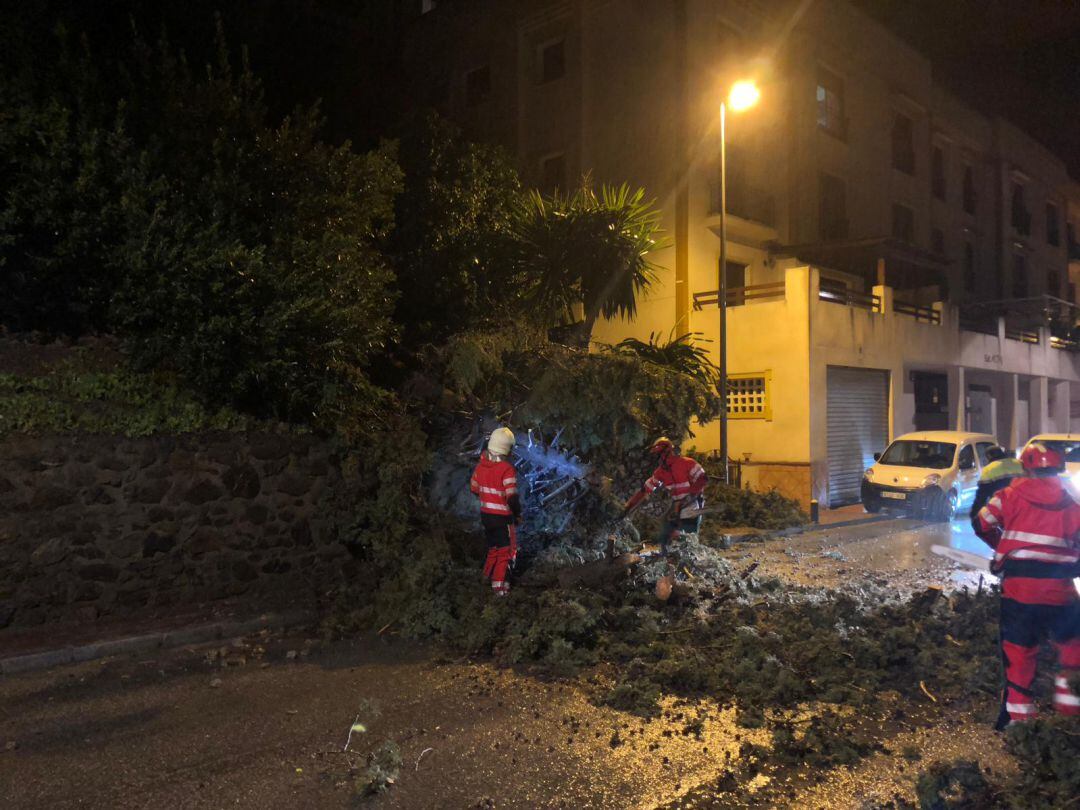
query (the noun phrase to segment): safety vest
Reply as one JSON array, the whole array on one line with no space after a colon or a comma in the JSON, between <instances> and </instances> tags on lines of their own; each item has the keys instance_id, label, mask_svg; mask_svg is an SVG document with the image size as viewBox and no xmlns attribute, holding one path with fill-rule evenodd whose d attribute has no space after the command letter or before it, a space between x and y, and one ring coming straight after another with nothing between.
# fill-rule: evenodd
<instances>
[{"instance_id":1,"label":"safety vest","mask_svg":"<svg viewBox=\"0 0 1080 810\"><path fill-rule=\"evenodd\" d=\"M494 461L485 453L475 470L470 481L470 489L480 500L481 513L509 517L513 514L509 499L518 493L516 471L512 464L504 460Z\"/></svg>"}]
</instances>

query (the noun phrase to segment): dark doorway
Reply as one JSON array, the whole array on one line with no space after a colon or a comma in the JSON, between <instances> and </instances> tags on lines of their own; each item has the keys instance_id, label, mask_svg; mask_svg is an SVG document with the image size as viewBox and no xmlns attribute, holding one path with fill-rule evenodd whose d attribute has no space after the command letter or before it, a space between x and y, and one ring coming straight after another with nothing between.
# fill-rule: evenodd
<instances>
[{"instance_id":1,"label":"dark doorway","mask_svg":"<svg viewBox=\"0 0 1080 810\"><path fill-rule=\"evenodd\" d=\"M916 430L949 430L949 416L948 379L946 374L926 372L912 372L915 396L915 413L914 422Z\"/></svg>"}]
</instances>

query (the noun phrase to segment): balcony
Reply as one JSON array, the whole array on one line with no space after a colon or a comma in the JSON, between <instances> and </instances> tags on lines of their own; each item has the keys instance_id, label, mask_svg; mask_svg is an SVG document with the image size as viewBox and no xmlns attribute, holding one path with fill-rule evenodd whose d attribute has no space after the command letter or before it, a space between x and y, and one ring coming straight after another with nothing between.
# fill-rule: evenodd
<instances>
[{"instance_id":1,"label":"balcony","mask_svg":"<svg viewBox=\"0 0 1080 810\"><path fill-rule=\"evenodd\" d=\"M784 299L786 286L784 281L771 283L730 288L726 288L726 306L730 308L744 305L751 301ZM693 307L695 311L700 311L706 307L717 306L719 301L719 292L715 290L693 293Z\"/></svg>"}]
</instances>

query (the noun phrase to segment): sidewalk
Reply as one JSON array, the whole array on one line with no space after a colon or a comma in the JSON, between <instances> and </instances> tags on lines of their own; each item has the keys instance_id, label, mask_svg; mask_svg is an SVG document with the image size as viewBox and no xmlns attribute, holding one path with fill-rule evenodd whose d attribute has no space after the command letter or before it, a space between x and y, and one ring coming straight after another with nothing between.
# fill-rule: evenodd
<instances>
[{"instance_id":1,"label":"sidewalk","mask_svg":"<svg viewBox=\"0 0 1080 810\"><path fill-rule=\"evenodd\" d=\"M861 520L870 521L884 518L880 514L874 515L867 513L861 504L853 504L833 509L820 509L819 514L819 521L818 525L827 526Z\"/></svg>"},{"instance_id":2,"label":"sidewalk","mask_svg":"<svg viewBox=\"0 0 1080 810\"><path fill-rule=\"evenodd\" d=\"M314 623L316 614L312 608L300 606L267 611L251 604L227 604L200 606L173 613L139 617L120 617L85 623L14 629L0 633L0 675L9 675L124 654L140 653L237 637L270 628L283 629Z\"/></svg>"}]
</instances>

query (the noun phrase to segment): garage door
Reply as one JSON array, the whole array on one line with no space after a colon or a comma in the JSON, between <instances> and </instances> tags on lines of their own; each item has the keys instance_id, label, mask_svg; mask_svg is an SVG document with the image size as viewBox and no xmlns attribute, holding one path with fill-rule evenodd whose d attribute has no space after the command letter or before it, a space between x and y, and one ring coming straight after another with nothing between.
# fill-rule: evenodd
<instances>
[{"instance_id":1,"label":"garage door","mask_svg":"<svg viewBox=\"0 0 1080 810\"><path fill-rule=\"evenodd\" d=\"M873 453L884 450L888 441L888 373L884 371L838 367L827 367L827 408L829 499L829 507L858 502L860 495L860 482L865 469L873 463Z\"/></svg>"}]
</instances>

